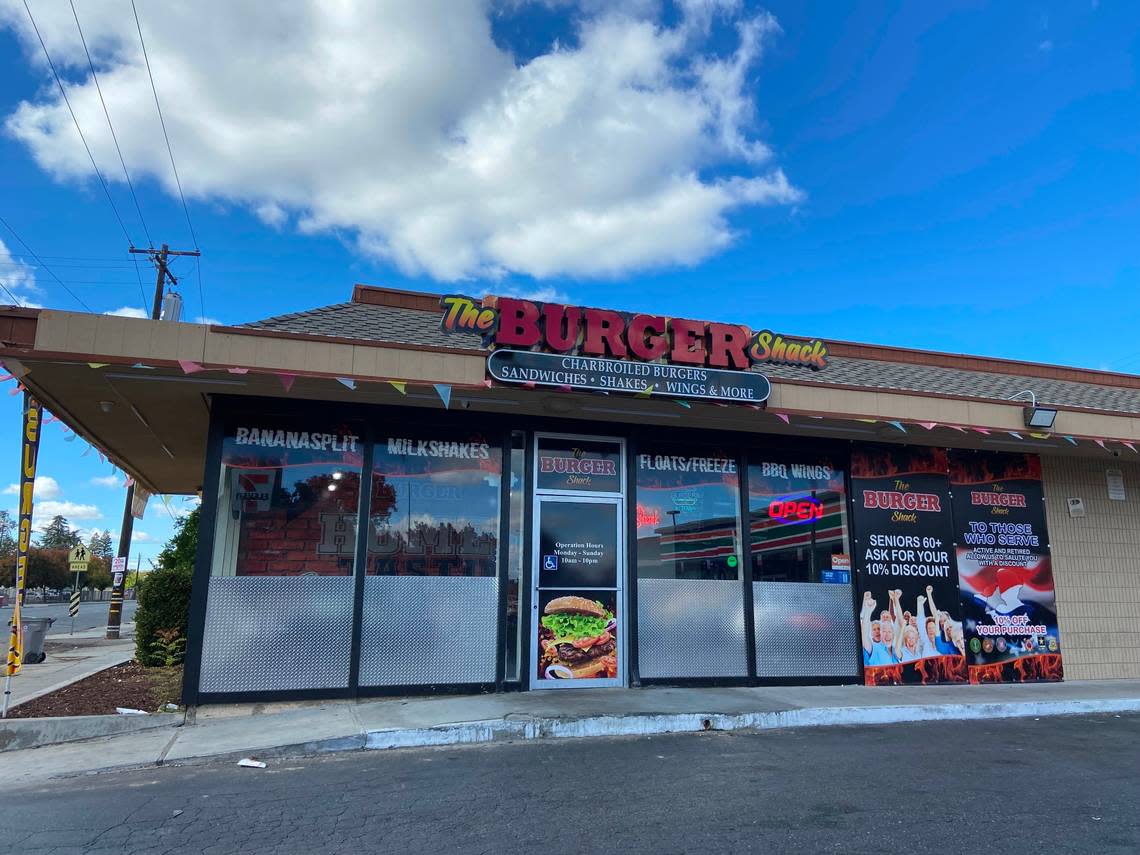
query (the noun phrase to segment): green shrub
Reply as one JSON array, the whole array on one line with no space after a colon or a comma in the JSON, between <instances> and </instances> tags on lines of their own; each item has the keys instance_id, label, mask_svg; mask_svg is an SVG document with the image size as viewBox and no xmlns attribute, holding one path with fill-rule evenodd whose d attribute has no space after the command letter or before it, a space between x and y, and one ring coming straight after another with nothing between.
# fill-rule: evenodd
<instances>
[{"instance_id":1,"label":"green shrub","mask_svg":"<svg viewBox=\"0 0 1140 855\"><path fill-rule=\"evenodd\" d=\"M183 639L187 638L187 631L192 575L192 567L183 565L160 568L144 575L138 584L138 607L135 618L136 634L136 659L141 664L149 666L168 665L168 651L162 642L172 634Z\"/></svg>"}]
</instances>

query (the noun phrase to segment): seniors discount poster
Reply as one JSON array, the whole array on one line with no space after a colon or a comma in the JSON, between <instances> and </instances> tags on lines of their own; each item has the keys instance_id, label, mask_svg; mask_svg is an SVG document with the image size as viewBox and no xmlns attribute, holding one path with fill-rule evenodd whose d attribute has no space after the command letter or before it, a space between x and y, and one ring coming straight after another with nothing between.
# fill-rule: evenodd
<instances>
[{"instance_id":1,"label":"seniors discount poster","mask_svg":"<svg viewBox=\"0 0 1140 855\"><path fill-rule=\"evenodd\" d=\"M954 560L952 509L950 505L948 459L944 448L883 447L858 449L852 454L852 481L859 595L859 624L866 685L965 682L965 647L957 573Z\"/></svg>"},{"instance_id":2,"label":"seniors discount poster","mask_svg":"<svg viewBox=\"0 0 1140 855\"><path fill-rule=\"evenodd\" d=\"M1040 458L1035 455L956 451L950 455L956 542L969 678L972 683L1051 681L1062 680L1062 660L1044 505Z\"/></svg>"}]
</instances>

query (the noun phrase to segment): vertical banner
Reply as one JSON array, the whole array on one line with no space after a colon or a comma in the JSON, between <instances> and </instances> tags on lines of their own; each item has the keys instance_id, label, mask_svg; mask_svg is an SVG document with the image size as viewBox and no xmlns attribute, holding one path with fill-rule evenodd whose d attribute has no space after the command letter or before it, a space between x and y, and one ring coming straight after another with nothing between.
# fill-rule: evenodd
<instances>
[{"instance_id":1,"label":"vertical banner","mask_svg":"<svg viewBox=\"0 0 1140 855\"><path fill-rule=\"evenodd\" d=\"M949 497L948 457L945 449L863 445L853 450L851 472L860 631L866 685L965 682L966 674L958 582L953 553L953 523Z\"/></svg>"},{"instance_id":2,"label":"vertical banner","mask_svg":"<svg viewBox=\"0 0 1140 855\"><path fill-rule=\"evenodd\" d=\"M40 433L41 405L25 390L24 399L19 488L18 533L15 584L16 591L11 622L11 633L5 673L9 677L18 673L22 664L23 646L21 613L25 598L28 556L31 542L34 482L36 473ZM6 712L8 697L6 686L4 704Z\"/></svg>"},{"instance_id":3,"label":"vertical banner","mask_svg":"<svg viewBox=\"0 0 1140 855\"><path fill-rule=\"evenodd\" d=\"M954 451L950 457L954 517L969 679L971 683L1054 681L1062 680L1062 660L1045 512L1040 459L1036 455Z\"/></svg>"}]
</instances>

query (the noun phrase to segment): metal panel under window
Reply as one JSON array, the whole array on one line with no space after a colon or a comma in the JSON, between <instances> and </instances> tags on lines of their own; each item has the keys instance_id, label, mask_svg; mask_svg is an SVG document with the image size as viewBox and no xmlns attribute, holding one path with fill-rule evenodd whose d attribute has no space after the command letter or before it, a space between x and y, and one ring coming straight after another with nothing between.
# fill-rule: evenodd
<instances>
[{"instance_id":1,"label":"metal panel under window","mask_svg":"<svg viewBox=\"0 0 1140 855\"><path fill-rule=\"evenodd\" d=\"M859 672L857 632L853 615L852 590L849 585L793 582L753 582L757 675L763 677L857 676Z\"/></svg>"},{"instance_id":2,"label":"metal panel under window","mask_svg":"<svg viewBox=\"0 0 1140 855\"><path fill-rule=\"evenodd\" d=\"M642 678L747 677L746 641L742 583L738 580L667 579L641 578L637 583L639 671Z\"/></svg>"},{"instance_id":3,"label":"metal panel under window","mask_svg":"<svg viewBox=\"0 0 1140 855\"><path fill-rule=\"evenodd\" d=\"M209 580L207 611L203 639L200 691L207 693L344 688L348 686L352 625L353 577L213 577Z\"/></svg>"},{"instance_id":4,"label":"metal panel under window","mask_svg":"<svg viewBox=\"0 0 1140 855\"><path fill-rule=\"evenodd\" d=\"M360 686L422 685L493 682L495 678L498 605L498 580L489 577L397 576L368 576L365 581L359 677Z\"/></svg>"}]
</instances>

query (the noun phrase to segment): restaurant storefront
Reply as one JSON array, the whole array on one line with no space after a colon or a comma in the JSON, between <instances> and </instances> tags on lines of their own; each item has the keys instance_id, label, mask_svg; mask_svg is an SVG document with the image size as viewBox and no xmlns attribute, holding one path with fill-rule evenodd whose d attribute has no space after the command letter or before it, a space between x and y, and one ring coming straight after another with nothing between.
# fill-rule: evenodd
<instances>
[{"instance_id":1,"label":"restaurant storefront","mask_svg":"<svg viewBox=\"0 0 1140 855\"><path fill-rule=\"evenodd\" d=\"M934 355L915 373L941 391L906 388L899 367L918 362L916 354L792 337L746 327L514 300L427 295L359 287L352 302L237 328L204 328L200 360L172 359L128 343L87 366L126 400L167 452L127 471L165 473L192 449L203 502L183 693L187 702L655 685L878 684L1055 680L1076 675L1130 676L1128 656L1117 674L1103 674L1078 599L1082 573L1100 573L1120 606L1104 610L1121 625L1140 614L1140 581L1108 577L1140 531L1131 461L1117 461L1140 412L1140 384L1093 372ZM5 362L28 369L23 381L64 418L95 437L99 429L67 408L57 391L73 373L40 316L34 342L6 348ZM1041 404L1059 410L1055 427L1027 429L1025 401L1009 402L1009 384L1040 388ZM1090 559L1088 518L1122 531L1120 548ZM1065 399L1102 392L1120 411ZM1089 485L1100 470L1108 480L1103 499ZM1115 430L1115 440L1088 435L1089 427ZM949 387L976 381L978 395Z\"/></svg>"}]
</instances>

